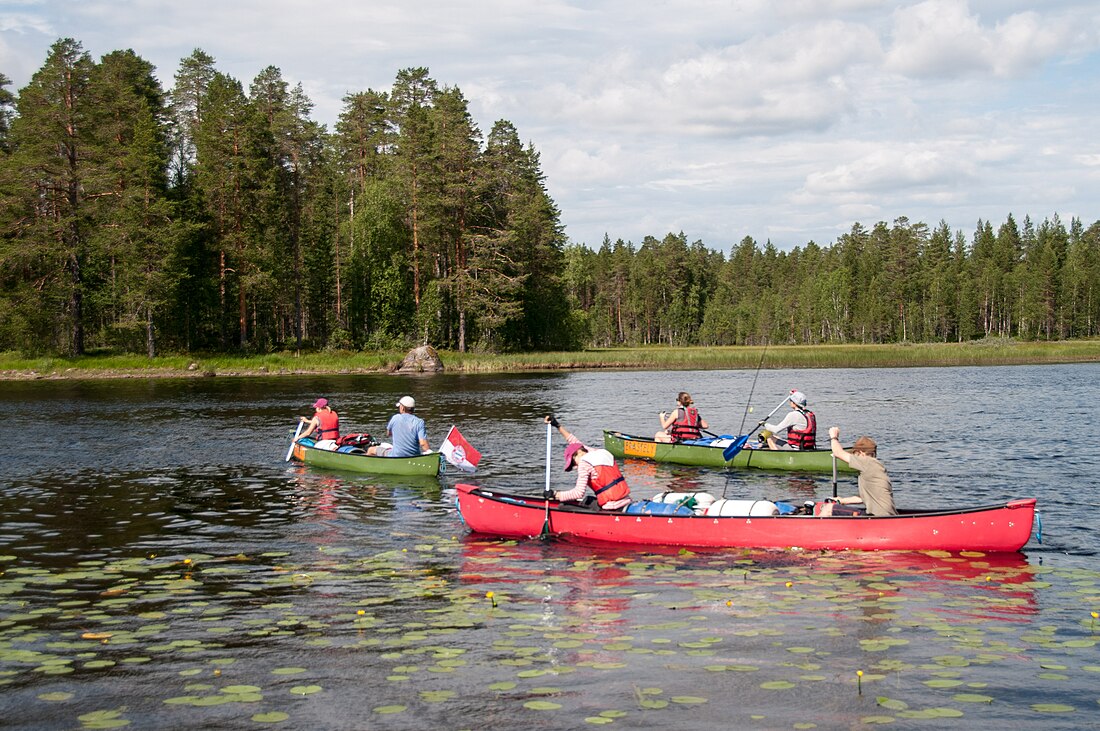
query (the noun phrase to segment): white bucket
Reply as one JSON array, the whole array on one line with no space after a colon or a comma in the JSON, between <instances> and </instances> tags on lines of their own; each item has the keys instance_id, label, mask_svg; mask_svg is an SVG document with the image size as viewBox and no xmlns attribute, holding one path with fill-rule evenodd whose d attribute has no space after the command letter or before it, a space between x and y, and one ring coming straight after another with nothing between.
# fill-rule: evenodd
<instances>
[{"instance_id":1,"label":"white bucket","mask_svg":"<svg viewBox=\"0 0 1100 731\"><path fill-rule=\"evenodd\" d=\"M778 508L774 502L763 500L721 499L713 502L707 509L705 514L708 516L739 517L762 516L772 516L780 514Z\"/></svg>"}]
</instances>

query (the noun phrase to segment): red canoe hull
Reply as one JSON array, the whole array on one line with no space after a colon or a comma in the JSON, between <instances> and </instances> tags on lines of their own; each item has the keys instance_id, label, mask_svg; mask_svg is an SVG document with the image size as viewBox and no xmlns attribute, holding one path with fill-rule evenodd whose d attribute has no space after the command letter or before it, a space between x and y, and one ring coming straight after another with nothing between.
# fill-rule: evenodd
<instances>
[{"instance_id":1,"label":"red canoe hull","mask_svg":"<svg viewBox=\"0 0 1100 731\"><path fill-rule=\"evenodd\" d=\"M458 506L462 518L471 532L506 537L519 538L541 536L549 515L549 535L622 544L701 547L897 550L927 550L1005 552L1019 551L1031 537L1036 502L1034 498L1019 499L1000 504L949 511L909 511L890 517L846 516L821 517L811 516L720 517L702 516L630 515L617 512L601 513L557 502L535 497L504 493L467 484L458 484Z\"/></svg>"}]
</instances>

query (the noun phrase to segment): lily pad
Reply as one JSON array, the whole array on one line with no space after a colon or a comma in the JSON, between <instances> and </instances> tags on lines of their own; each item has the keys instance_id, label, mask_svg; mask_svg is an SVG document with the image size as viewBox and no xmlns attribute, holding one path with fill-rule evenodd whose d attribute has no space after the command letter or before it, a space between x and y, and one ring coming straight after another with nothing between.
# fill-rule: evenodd
<instances>
[{"instance_id":1,"label":"lily pad","mask_svg":"<svg viewBox=\"0 0 1100 731\"><path fill-rule=\"evenodd\" d=\"M52 702L59 702L68 700L74 697L74 694L70 692L63 692L60 691L56 692L49 692L40 694L36 697L42 700Z\"/></svg>"},{"instance_id":2,"label":"lily pad","mask_svg":"<svg viewBox=\"0 0 1100 731\"><path fill-rule=\"evenodd\" d=\"M290 717L287 713L279 711L274 711L272 712L262 713L256 714L251 717L251 720L261 723L278 723L286 720Z\"/></svg>"},{"instance_id":3,"label":"lily pad","mask_svg":"<svg viewBox=\"0 0 1100 731\"><path fill-rule=\"evenodd\" d=\"M891 710L895 710L899 711L908 709L908 704L903 701L886 697L879 697L876 699L878 705Z\"/></svg>"}]
</instances>

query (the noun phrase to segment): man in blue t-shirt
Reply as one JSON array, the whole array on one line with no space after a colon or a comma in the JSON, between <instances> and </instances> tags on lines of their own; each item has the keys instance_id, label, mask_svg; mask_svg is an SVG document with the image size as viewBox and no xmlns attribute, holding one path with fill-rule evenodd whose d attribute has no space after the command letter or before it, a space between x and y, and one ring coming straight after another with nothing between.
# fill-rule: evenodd
<instances>
[{"instance_id":1,"label":"man in blue t-shirt","mask_svg":"<svg viewBox=\"0 0 1100 731\"><path fill-rule=\"evenodd\" d=\"M392 441L392 448L386 450L380 447L371 448L368 452L379 456L398 457L411 457L430 452L431 449L426 437L425 421L414 414L415 408L415 400L410 396L404 396L396 404L398 411L389 421L387 425L387 433Z\"/></svg>"}]
</instances>

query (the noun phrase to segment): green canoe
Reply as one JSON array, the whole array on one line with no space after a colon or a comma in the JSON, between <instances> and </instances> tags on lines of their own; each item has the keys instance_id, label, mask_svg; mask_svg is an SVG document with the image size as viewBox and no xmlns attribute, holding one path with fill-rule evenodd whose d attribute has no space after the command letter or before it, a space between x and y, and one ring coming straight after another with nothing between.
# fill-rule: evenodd
<instances>
[{"instance_id":1,"label":"green canoe","mask_svg":"<svg viewBox=\"0 0 1100 731\"><path fill-rule=\"evenodd\" d=\"M815 450L797 451L791 450L743 449L728 461L723 458L724 447L730 444L728 440L718 442L716 446L701 444L667 443L656 442L651 438L628 435L621 432L604 430L604 448L617 457L643 458L659 462L718 468L751 468L771 470L832 473L833 462L830 450ZM837 459L837 471L849 473L855 472L844 462Z\"/></svg>"},{"instance_id":2,"label":"green canoe","mask_svg":"<svg viewBox=\"0 0 1100 731\"><path fill-rule=\"evenodd\" d=\"M433 453L411 457L387 457L369 456L363 453L328 451L296 442L293 449L293 456L308 465L328 469L374 474L409 476L434 476L440 474L442 467L441 454Z\"/></svg>"}]
</instances>

